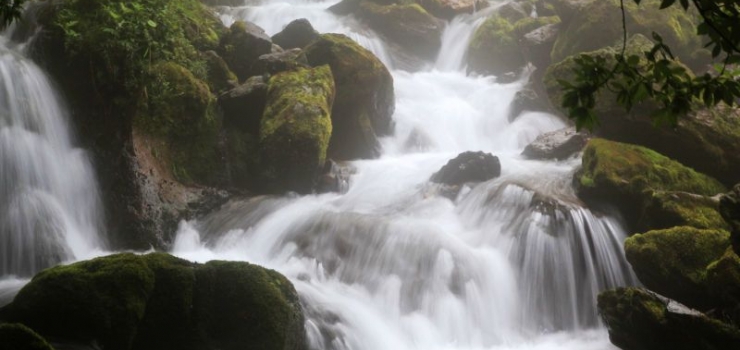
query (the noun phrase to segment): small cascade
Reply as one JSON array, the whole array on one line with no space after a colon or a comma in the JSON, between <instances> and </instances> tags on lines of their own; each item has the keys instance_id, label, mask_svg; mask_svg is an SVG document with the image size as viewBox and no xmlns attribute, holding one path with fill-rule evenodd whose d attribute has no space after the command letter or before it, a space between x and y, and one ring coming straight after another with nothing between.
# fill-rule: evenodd
<instances>
[{"instance_id":1,"label":"small cascade","mask_svg":"<svg viewBox=\"0 0 740 350\"><path fill-rule=\"evenodd\" d=\"M85 257L102 245L97 236L101 229L102 214L96 179L87 154L82 150L73 146L66 109L43 72L20 52L10 48L4 37L0 40L0 277L9 275L28 276L44 268L66 261Z\"/></svg>"}]
</instances>

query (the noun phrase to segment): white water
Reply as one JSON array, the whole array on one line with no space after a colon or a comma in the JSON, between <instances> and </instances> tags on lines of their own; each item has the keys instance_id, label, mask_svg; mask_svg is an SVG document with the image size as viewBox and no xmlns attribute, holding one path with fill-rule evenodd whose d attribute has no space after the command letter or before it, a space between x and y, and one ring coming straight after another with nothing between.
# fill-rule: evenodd
<instances>
[{"instance_id":1,"label":"white water","mask_svg":"<svg viewBox=\"0 0 740 350\"><path fill-rule=\"evenodd\" d=\"M94 174L86 152L73 146L65 108L44 74L38 67L0 37L0 280L0 302L4 298L3 293L17 284L11 276L29 276L42 269L66 261L86 258L100 247L101 243L97 237L101 227L101 204Z\"/></svg>"},{"instance_id":2,"label":"white water","mask_svg":"<svg viewBox=\"0 0 740 350\"><path fill-rule=\"evenodd\" d=\"M396 92L395 135L382 140L383 152L381 159L352 162L356 170L346 194L256 199L231 203L200 221L182 223L172 253L198 262L214 259L244 260L276 269L292 279L302 299L307 318L306 327L312 348L345 350L471 349L613 349L596 315L595 296L599 290L635 283L621 250L625 232L616 218L598 217L582 206L569 186L578 158L558 163L523 160L518 153L539 134L565 126L561 120L544 113L526 113L511 123L507 119L509 105L523 82L497 84L494 77L467 77L463 69L464 48L481 16L463 16L450 22L443 37L443 50L432 70L415 73L393 71ZM272 35L292 20L307 17L320 32L338 32L350 35L393 68L382 42L355 20L337 17L323 10L338 1L278 0L219 10L226 25L239 18L254 21ZM454 202L437 194L437 189L426 180L452 157L465 150L483 150L499 156L502 164L502 177L462 191Z\"/></svg>"}]
</instances>

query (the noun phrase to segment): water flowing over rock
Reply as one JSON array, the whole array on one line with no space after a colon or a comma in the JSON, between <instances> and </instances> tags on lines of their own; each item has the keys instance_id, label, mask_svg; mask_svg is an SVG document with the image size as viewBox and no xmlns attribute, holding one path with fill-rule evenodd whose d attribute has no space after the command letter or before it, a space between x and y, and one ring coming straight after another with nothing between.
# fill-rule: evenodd
<instances>
[{"instance_id":1,"label":"water flowing over rock","mask_svg":"<svg viewBox=\"0 0 740 350\"><path fill-rule=\"evenodd\" d=\"M501 165L498 158L489 153L479 152L465 152L450 161L431 177L430 181L450 185L461 185L470 182L483 182L498 177L501 173Z\"/></svg>"},{"instance_id":2,"label":"water flowing over rock","mask_svg":"<svg viewBox=\"0 0 740 350\"><path fill-rule=\"evenodd\" d=\"M581 151L586 144L587 140L587 136L582 133L577 132L573 126L569 128L548 133L538 136L536 140L525 148L522 154L526 157L533 159L565 159Z\"/></svg>"}]
</instances>

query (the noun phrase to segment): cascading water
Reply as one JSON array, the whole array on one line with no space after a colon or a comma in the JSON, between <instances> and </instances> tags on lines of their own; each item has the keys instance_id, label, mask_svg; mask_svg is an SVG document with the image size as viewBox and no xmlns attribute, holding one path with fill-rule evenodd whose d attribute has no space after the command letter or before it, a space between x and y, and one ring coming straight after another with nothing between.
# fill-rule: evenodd
<instances>
[{"instance_id":1,"label":"cascading water","mask_svg":"<svg viewBox=\"0 0 740 350\"><path fill-rule=\"evenodd\" d=\"M65 108L44 74L39 68L9 44L4 37L0 37L0 304L4 298L3 291L18 289L21 283L9 276L29 276L42 269L66 261L86 258L102 246L97 236L102 226L101 206L96 179L87 155L84 151L73 146Z\"/></svg>"},{"instance_id":2,"label":"cascading water","mask_svg":"<svg viewBox=\"0 0 740 350\"><path fill-rule=\"evenodd\" d=\"M382 140L383 152L381 159L353 162L354 172L347 193L294 197L261 197L229 204L199 221L182 223L172 253L198 262L213 259L245 260L279 270L293 281L301 296L307 317L306 327L313 349L569 349L612 349L596 315L595 296L601 290L636 282L622 254L623 229L615 218L596 216L578 201L569 182L579 161L549 162L525 160L518 153L539 134L565 126L561 120L544 113L526 113L510 123L507 118L509 105L524 83L497 84L494 77L467 77L462 66L466 41L484 16L459 16L449 24L443 37L443 48L433 70L410 73L395 69L396 110L394 135ZM320 32L341 32L351 36L393 67L382 41L351 19L336 17L324 10L338 1L279 0L218 9L226 25L239 18L257 23L272 36L293 19L308 18ZM502 177L464 190L453 201L439 195L427 179L457 153L467 150L493 152L502 162Z\"/></svg>"}]
</instances>

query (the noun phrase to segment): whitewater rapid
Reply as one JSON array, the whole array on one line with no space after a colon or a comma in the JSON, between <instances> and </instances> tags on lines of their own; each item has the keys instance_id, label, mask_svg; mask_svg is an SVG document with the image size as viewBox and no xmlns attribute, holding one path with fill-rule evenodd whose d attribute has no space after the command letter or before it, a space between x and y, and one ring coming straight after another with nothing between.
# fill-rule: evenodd
<instances>
[{"instance_id":1,"label":"whitewater rapid","mask_svg":"<svg viewBox=\"0 0 740 350\"><path fill-rule=\"evenodd\" d=\"M197 262L215 259L242 260L276 269L292 280L299 293L307 316L306 329L313 349L397 350L414 349L540 349L597 350L614 349L596 315L595 296L600 290L637 283L621 251L625 233L618 218L591 213L574 195L570 182L580 159L552 162L524 160L519 152L539 134L565 127L563 120L546 113L525 113L512 122L507 119L510 103L529 77L527 71L519 81L502 85L492 76L466 76L463 53L475 27L500 4L477 14L459 16L446 25L440 57L418 73L394 69L394 58L386 45L365 26L350 17L338 17L325 10L337 0L247 1L244 6L216 8L226 26L239 19L255 22L273 36L292 20L306 17L319 32L343 32L376 54L392 70L396 92L395 133L381 140L382 156L378 159L351 162L353 173L346 193L302 196L260 197L227 203L222 209L202 219L181 224L171 253ZM461 191L455 199L444 198L427 179L458 152L487 151L501 158L502 177Z\"/></svg>"}]
</instances>

